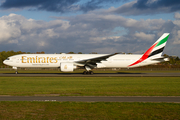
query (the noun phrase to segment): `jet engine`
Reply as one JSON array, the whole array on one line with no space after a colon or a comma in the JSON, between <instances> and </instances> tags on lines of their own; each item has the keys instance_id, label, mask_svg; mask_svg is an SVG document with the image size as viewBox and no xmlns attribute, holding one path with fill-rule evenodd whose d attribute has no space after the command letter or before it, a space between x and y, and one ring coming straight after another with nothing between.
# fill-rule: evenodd
<instances>
[{"instance_id":1,"label":"jet engine","mask_svg":"<svg viewBox=\"0 0 180 120\"><path fill-rule=\"evenodd\" d=\"M77 68L73 63L60 63L60 70L63 72L73 72L73 70Z\"/></svg>"}]
</instances>

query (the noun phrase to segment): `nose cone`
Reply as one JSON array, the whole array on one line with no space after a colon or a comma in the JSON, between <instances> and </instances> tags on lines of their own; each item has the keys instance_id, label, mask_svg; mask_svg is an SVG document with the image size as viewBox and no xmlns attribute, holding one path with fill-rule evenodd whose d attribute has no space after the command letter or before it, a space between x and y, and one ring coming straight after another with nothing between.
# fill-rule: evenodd
<instances>
[{"instance_id":1,"label":"nose cone","mask_svg":"<svg viewBox=\"0 0 180 120\"><path fill-rule=\"evenodd\" d=\"M13 61L9 60L5 60L4 59L3 64L10 66L14 65L13 64Z\"/></svg>"},{"instance_id":2,"label":"nose cone","mask_svg":"<svg viewBox=\"0 0 180 120\"><path fill-rule=\"evenodd\" d=\"M7 63L5 59L3 62L3 64L8 65L5 63Z\"/></svg>"},{"instance_id":3,"label":"nose cone","mask_svg":"<svg viewBox=\"0 0 180 120\"><path fill-rule=\"evenodd\" d=\"M4 60L3 63L4 64L8 66L11 66L12 63L8 60Z\"/></svg>"}]
</instances>

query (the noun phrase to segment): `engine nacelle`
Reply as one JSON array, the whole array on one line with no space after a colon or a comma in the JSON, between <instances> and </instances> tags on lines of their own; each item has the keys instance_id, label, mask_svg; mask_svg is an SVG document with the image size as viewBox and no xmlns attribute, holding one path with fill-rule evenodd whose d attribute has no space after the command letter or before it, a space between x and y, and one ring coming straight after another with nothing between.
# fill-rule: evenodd
<instances>
[{"instance_id":1,"label":"engine nacelle","mask_svg":"<svg viewBox=\"0 0 180 120\"><path fill-rule=\"evenodd\" d=\"M60 70L63 72L73 72L74 69L76 69L76 65L75 67L73 63L60 63Z\"/></svg>"}]
</instances>

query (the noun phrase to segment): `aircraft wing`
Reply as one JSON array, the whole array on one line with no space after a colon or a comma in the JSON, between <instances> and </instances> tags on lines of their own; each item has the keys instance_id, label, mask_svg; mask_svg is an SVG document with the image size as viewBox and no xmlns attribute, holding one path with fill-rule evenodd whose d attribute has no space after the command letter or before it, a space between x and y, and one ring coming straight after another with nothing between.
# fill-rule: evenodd
<instances>
[{"instance_id":1,"label":"aircraft wing","mask_svg":"<svg viewBox=\"0 0 180 120\"><path fill-rule=\"evenodd\" d=\"M89 67L93 68L94 65L98 65L95 63L99 63L104 60L105 60L110 57L115 55L119 53L115 53L113 54L109 54L104 56L92 58L91 59L87 59L79 61L76 61L76 63L77 63L89 66Z\"/></svg>"}]
</instances>

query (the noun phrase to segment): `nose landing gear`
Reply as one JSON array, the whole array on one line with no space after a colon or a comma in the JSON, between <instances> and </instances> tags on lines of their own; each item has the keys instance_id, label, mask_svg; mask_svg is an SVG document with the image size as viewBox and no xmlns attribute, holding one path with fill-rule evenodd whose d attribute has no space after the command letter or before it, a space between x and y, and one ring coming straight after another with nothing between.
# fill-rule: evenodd
<instances>
[{"instance_id":1,"label":"nose landing gear","mask_svg":"<svg viewBox=\"0 0 180 120\"><path fill-rule=\"evenodd\" d=\"M12 67L12 69L16 70L15 74L18 74L17 67Z\"/></svg>"}]
</instances>

